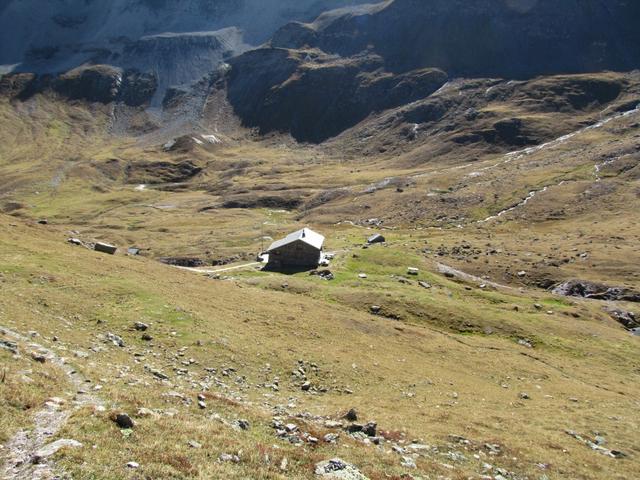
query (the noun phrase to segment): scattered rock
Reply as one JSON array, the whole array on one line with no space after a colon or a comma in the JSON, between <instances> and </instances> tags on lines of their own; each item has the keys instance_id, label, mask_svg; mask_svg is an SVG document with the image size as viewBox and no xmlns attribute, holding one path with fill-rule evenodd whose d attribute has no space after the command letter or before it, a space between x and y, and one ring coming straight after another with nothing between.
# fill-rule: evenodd
<instances>
[{"instance_id":1,"label":"scattered rock","mask_svg":"<svg viewBox=\"0 0 640 480\"><path fill-rule=\"evenodd\" d=\"M370 306L370 311L375 314L379 314L382 308L382 307L377 305L374 305Z\"/></svg>"},{"instance_id":2,"label":"scattered rock","mask_svg":"<svg viewBox=\"0 0 640 480\"><path fill-rule=\"evenodd\" d=\"M132 469L136 469L140 468L140 464L136 462L131 461L126 464L126 467Z\"/></svg>"},{"instance_id":3,"label":"scattered rock","mask_svg":"<svg viewBox=\"0 0 640 480\"><path fill-rule=\"evenodd\" d=\"M633 312L620 310L621 309L612 309L608 311L609 315L615 320L626 328L630 330L640 327L640 321Z\"/></svg>"},{"instance_id":4,"label":"scattered rock","mask_svg":"<svg viewBox=\"0 0 640 480\"><path fill-rule=\"evenodd\" d=\"M324 478L344 480L368 480L356 467L338 458L332 459L318 463L315 467L315 474Z\"/></svg>"},{"instance_id":5,"label":"scattered rock","mask_svg":"<svg viewBox=\"0 0 640 480\"><path fill-rule=\"evenodd\" d=\"M145 368L150 374L157 378L161 380L168 380L169 378L166 374L162 372L147 365Z\"/></svg>"},{"instance_id":6,"label":"scattered rock","mask_svg":"<svg viewBox=\"0 0 640 480\"><path fill-rule=\"evenodd\" d=\"M195 449L201 449L202 447L202 445L198 442L194 440L190 440L188 443L188 446Z\"/></svg>"},{"instance_id":7,"label":"scattered rock","mask_svg":"<svg viewBox=\"0 0 640 480\"><path fill-rule=\"evenodd\" d=\"M236 425L242 430L246 430L245 431L250 429L250 422L244 419L240 419L236 421Z\"/></svg>"},{"instance_id":8,"label":"scattered rock","mask_svg":"<svg viewBox=\"0 0 640 480\"><path fill-rule=\"evenodd\" d=\"M371 437L375 437L377 432L377 423L375 422L369 422L363 426L362 431L364 433L368 436Z\"/></svg>"},{"instance_id":9,"label":"scattered rock","mask_svg":"<svg viewBox=\"0 0 640 480\"><path fill-rule=\"evenodd\" d=\"M136 414L137 417L145 418L146 417L151 417L156 416L156 413L152 410L147 408L141 407L143 408L139 408Z\"/></svg>"},{"instance_id":10,"label":"scattered rock","mask_svg":"<svg viewBox=\"0 0 640 480\"><path fill-rule=\"evenodd\" d=\"M240 463L240 459L238 455L225 453L222 453L219 457L219 461L222 462Z\"/></svg>"},{"instance_id":11,"label":"scattered rock","mask_svg":"<svg viewBox=\"0 0 640 480\"><path fill-rule=\"evenodd\" d=\"M428 289L432 288L432 285L427 282L421 281L417 283L419 284L418 285L423 288Z\"/></svg>"},{"instance_id":12,"label":"scattered rock","mask_svg":"<svg viewBox=\"0 0 640 480\"><path fill-rule=\"evenodd\" d=\"M525 400L529 400L530 398L530 397L526 392L522 392L519 394L519 398Z\"/></svg>"},{"instance_id":13,"label":"scattered rock","mask_svg":"<svg viewBox=\"0 0 640 480\"><path fill-rule=\"evenodd\" d=\"M611 450L604 447L597 443L598 437L596 437L596 441L593 441L580 435L574 431L570 430L565 430L565 433L569 435L588 446L593 450L601 454L614 458L622 458L626 456L623 452L616 450Z\"/></svg>"},{"instance_id":14,"label":"scattered rock","mask_svg":"<svg viewBox=\"0 0 640 480\"><path fill-rule=\"evenodd\" d=\"M115 345L121 348L125 346L125 342L124 341L121 337L110 332L106 334L106 339L111 342Z\"/></svg>"},{"instance_id":15,"label":"scattered rock","mask_svg":"<svg viewBox=\"0 0 640 480\"><path fill-rule=\"evenodd\" d=\"M581 297L586 298L602 300L624 301L635 302L640 302L640 293L628 289L623 287L612 287L587 281L577 280L572 280L556 286L552 291L555 294L565 296Z\"/></svg>"},{"instance_id":16,"label":"scattered rock","mask_svg":"<svg viewBox=\"0 0 640 480\"><path fill-rule=\"evenodd\" d=\"M307 381L303 383L301 387L302 391L309 391L311 388L311 382Z\"/></svg>"},{"instance_id":17,"label":"scattered rock","mask_svg":"<svg viewBox=\"0 0 640 480\"><path fill-rule=\"evenodd\" d=\"M11 341L5 340L0 340L0 348L2 348L8 350L15 355L18 353L18 347L17 343Z\"/></svg>"},{"instance_id":18,"label":"scattered rock","mask_svg":"<svg viewBox=\"0 0 640 480\"><path fill-rule=\"evenodd\" d=\"M314 270L309 273L312 276L317 276L325 280L332 280L335 278L333 273L329 270Z\"/></svg>"},{"instance_id":19,"label":"scattered rock","mask_svg":"<svg viewBox=\"0 0 640 480\"><path fill-rule=\"evenodd\" d=\"M153 336L148 333L145 332L141 337L142 340L145 341L151 341L153 340Z\"/></svg>"},{"instance_id":20,"label":"scattered rock","mask_svg":"<svg viewBox=\"0 0 640 480\"><path fill-rule=\"evenodd\" d=\"M135 330L140 331L144 331L148 330L149 326L148 324L141 322L135 322L134 326Z\"/></svg>"},{"instance_id":21,"label":"scattered rock","mask_svg":"<svg viewBox=\"0 0 640 480\"><path fill-rule=\"evenodd\" d=\"M327 433L329 434L325 434L323 438L324 442L334 444L332 443L336 443L339 438L339 434L333 433Z\"/></svg>"},{"instance_id":22,"label":"scattered rock","mask_svg":"<svg viewBox=\"0 0 640 480\"><path fill-rule=\"evenodd\" d=\"M99 242L95 244L94 249L96 251L113 255L117 252L117 247L116 247L112 245L100 242Z\"/></svg>"},{"instance_id":23,"label":"scattered rock","mask_svg":"<svg viewBox=\"0 0 640 480\"><path fill-rule=\"evenodd\" d=\"M417 276L419 273L419 269L414 267L409 267L407 270L407 274Z\"/></svg>"},{"instance_id":24,"label":"scattered rock","mask_svg":"<svg viewBox=\"0 0 640 480\"><path fill-rule=\"evenodd\" d=\"M132 429L135 427L135 423L129 415L125 413L117 413L112 417L114 422L117 424L119 428L124 429Z\"/></svg>"},{"instance_id":25,"label":"scattered rock","mask_svg":"<svg viewBox=\"0 0 640 480\"><path fill-rule=\"evenodd\" d=\"M386 241L385 237L383 235L379 234L374 234L368 238L367 243L372 244L381 243L385 243Z\"/></svg>"},{"instance_id":26,"label":"scattered rock","mask_svg":"<svg viewBox=\"0 0 640 480\"><path fill-rule=\"evenodd\" d=\"M35 361L39 363L45 363L46 361L46 356L40 352L34 351L35 352L31 352L31 358Z\"/></svg>"},{"instance_id":27,"label":"scattered rock","mask_svg":"<svg viewBox=\"0 0 640 480\"><path fill-rule=\"evenodd\" d=\"M407 456L403 456L401 461L401 465L406 468L416 469L417 467L415 460L411 457Z\"/></svg>"},{"instance_id":28,"label":"scattered rock","mask_svg":"<svg viewBox=\"0 0 640 480\"><path fill-rule=\"evenodd\" d=\"M61 439L56 441L37 450L32 459L33 463L40 463L49 457L55 454L60 450L64 448L82 448L83 444L75 440L67 439Z\"/></svg>"},{"instance_id":29,"label":"scattered rock","mask_svg":"<svg viewBox=\"0 0 640 480\"><path fill-rule=\"evenodd\" d=\"M365 279L368 278L368 275L364 273L361 273L357 276L361 279Z\"/></svg>"},{"instance_id":30,"label":"scattered rock","mask_svg":"<svg viewBox=\"0 0 640 480\"><path fill-rule=\"evenodd\" d=\"M358 420L358 418L356 410L352 408L342 417L351 422L354 422Z\"/></svg>"}]
</instances>

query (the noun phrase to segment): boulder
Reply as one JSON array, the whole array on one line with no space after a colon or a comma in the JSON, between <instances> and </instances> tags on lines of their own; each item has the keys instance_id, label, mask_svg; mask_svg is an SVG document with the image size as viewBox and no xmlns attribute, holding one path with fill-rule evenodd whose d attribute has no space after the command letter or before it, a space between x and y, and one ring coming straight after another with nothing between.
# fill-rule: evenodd
<instances>
[{"instance_id":1,"label":"boulder","mask_svg":"<svg viewBox=\"0 0 640 480\"><path fill-rule=\"evenodd\" d=\"M386 241L385 237L382 235L377 233L373 235L368 238L367 243L372 244L381 243L385 243Z\"/></svg>"},{"instance_id":2,"label":"boulder","mask_svg":"<svg viewBox=\"0 0 640 480\"><path fill-rule=\"evenodd\" d=\"M125 413L116 413L112 418L119 428L124 429L132 429L135 427L135 423L129 415Z\"/></svg>"},{"instance_id":3,"label":"boulder","mask_svg":"<svg viewBox=\"0 0 640 480\"><path fill-rule=\"evenodd\" d=\"M114 246L106 243L99 242L95 244L94 249L96 251L113 255L116 253L117 249L118 248Z\"/></svg>"},{"instance_id":4,"label":"boulder","mask_svg":"<svg viewBox=\"0 0 640 480\"><path fill-rule=\"evenodd\" d=\"M611 317L626 328L630 330L640 327L640 321L633 312L620 310L621 309L613 309L608 311Z\"/></svg>"}]
</instances>

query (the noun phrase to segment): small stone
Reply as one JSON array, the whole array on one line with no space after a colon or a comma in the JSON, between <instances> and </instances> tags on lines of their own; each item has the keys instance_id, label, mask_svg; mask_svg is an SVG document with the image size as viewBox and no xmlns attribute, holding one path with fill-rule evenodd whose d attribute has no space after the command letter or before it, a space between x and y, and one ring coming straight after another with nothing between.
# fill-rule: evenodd
<instances>
[{"instance_id":1,"label":"small stone","mask_svg":"<svg viewBox=\"0 0 640 480\"><path fill-rule=\"evenodd\" d=\"M364 273L361 273L357 276L361 279L365 279L368 278L368 275Z\"/></svg>"},{"instance_id":2,"label":"small stone","mask_svg":"<svg viewBox=\"0 0 640 480\"><path fill-rule=\"evenodd\" d=\"M226 453L222 453L219 457L219 461L224 462L240 463L240 458L236 455Z\"/></svg>"},{"instance_id":3,"label":"small stone","mask_svg":"<svg viewBox=\"0 0 640 480\"><path fill-rule=\"evenodd\" d=\"M322 476L328 478L355 480L367 480L367 477L362 474L356 467L338 458L335 458L327 461L319 462L315 467L315 475Z\"/></svg>"},{"instance_id":4,"label":"small stone","mask_svg":"<svg viewBox=\"0 0 640 480\"><path fill-rule=\"evenodd\" d=\"M155 412L153 410L146 408L142 407L144 408L139 408L136 414L137 417L141 417L142 418L155 416Z\"/></svg>"},{"instance_id":5,"label":"small stone","mask_svg":"<svg viewBox=\"0 0 640 480\"><path fill-rule=\"evenodd\" d=\"M302 391L309 391L311 387L311 382L307 381L303 383L301 387Z\"/></svg>"},{"instance_id":6,"label":"small stone","mask_svg":"<svg viewBox=\"0 0 640 480\"><path fill-rule=\"evenodd\" d=\"M522 278L526 276L527 274L527 272L525 271L519 271L517 274L518 277Z\"/></svg>"},{"instance_id":7,"label":"small stone","mask_svg":"<svg viewBox=\"0 0 640 480\"><path fill-rule=\"evenodd\" d=\"M201 409L206 409L207 407L206 403L204 401L200 400L199 402L198 400L198 407Z\"/></svg>"},{"instance_id":8,"label":"small stone","mask_svg":"<svg viewBox=\"0 0 640 480\"><path fill-rule=\"evenodd\" d=\"M153 337L148 333L144 333L141 337L142 340L145 341L152 341L153 339Z\"/></svg>"},{"instance_id":9,"label":"small stone","mask_svg":"<svg viewBox=\"0 0 640 480\"><path fill-rule=\"evenodd\" d=\"M418 285L423 288L427 289L431 289L432 287L432 285L427 282L421 281L417 283L419 284Z\"/></svg>"},{"instance_id":10,"label":"small stone","mask_svg":"<svg viewBox=\"0 0 640 480\"><path fill-rule=\"evenodd\" d=\"M131 417L125 413L117 413L113 418L113 419L120 429L132 429L135 427L135 423Z\"/></svg>"},{"instance_id":11,"label":"small stone","mask_svg":"<svg viewBox=\"0 0 640 480\"><path fill-rule=\"evenodd\" d=\"M140 464L136 462L131 461L126 464L126 467L132 469L136 469L140 468Z\"/></svg>"},{"instance_id":12,"label":"small stone","mask_svg":"<svg viewBox=\"0 0 640 480\"><path fill-rule=\"evenodd\" d=\"M327 433L329 434L325 434L323 438L324 442L329 443L336 443L339 438L339 434L333 433Z\"/></svg>"},{"instance_id":13,"label":"small stone","mask_svg":"<svg viewBox=\"0 0 640 480\"><path fill-rule=\"evenodd\" d=\"M202 445L198 442L194 440L190 440L187 445L191 448L197 449L201 449L202 447Z\"/></svg>"},{"instance_id":14,"label":"small stone","mask_svg":"<svg viewBox=\"0 0 640 480\"><path fill-rule=\"evenodd\" d=\"M238 419L236 423L241 430L245 430L245 431L250 429L250 422L244 419Z\"/></svg>"},{"instance_id":15,"label":"small stone","mask_svg":"<svg viewBox=\"0 0 640 480\"><path fill-rule=\"evenodd\" d=\"M409 267L407 270L407 274L417 276L419 273L419 269L414 267Z\"/></svg>"},{"instance_id":16,"label":"small stone","mask_svg":"<svg viewBox=\"0 0 640 480\"><path fill-rule=\"evenodd\" d=\"M415 460L411 457L407 456L403 456L401 461L401 465L406 468L416 469L417 467Z\"/></svg>"},{"instance_id":17,"label":"small stone","mask_svg":"<svg viewBox=\"0 0 640 480\"><path fill-rule=\"evenodd\" d=\"M343 423L339 421L329 420L328 420L324 422L325 429L326 428L332 429L341 428L343 425Z\"/></svg>"},{"instance_id":18,"label":"small stone","mask_svg":"<svg viewBox=\"0 0 640 480\"><path fill-rule=\"evenodd\" d=\"M294 424L290 423L285 425L285 430L290 433L293 433L297 431L298 430L298 426Z\"/></svg>"},{"instance_id":19,"label":"small stone","mask_svg":"<svg viewBox=\"0 0 640 480\"><path fill-rule=\"evenodd\" d=\"M375 314L381 313L380 312L382 307L377 305L373 305L370 307L370 311Z\"/></svg>"},{"instance_id":20,"label":"small stone","mask_svg":"<svg viewBox=\"0 0 640 480\"><path fill-rule=\"evenodd\" d=\"M531 399L530 398L530 396L525 392L521 392L519 395L520 399L527 400Z\"/></svg>"},{"instance_id":21,"label":"small stone","mask_svg":"<svg viewBox=\"0 0 640 480\"><path fill-rule=\"evenodd\" d=\"M363 426L362 430L367 436L371 437L375 437L377 432L377 423L375 422L369 422Z\"/></svg>"},{"instance_id":22,"label":"small stone","mask_svg":"<svg viewBox=\"0 0 640 480\"><path fill-rule=\"evenodd\" d=\"M353 422L358 420L358 418L356 410L352 408L344 415L344 418L349 421Z\"/></svg>"},{"instance_id":23,"label":"small stone","mask_svg":"<svg viewBox=\"0 0 640 480\"><path fill-rule=\"evenodd\" d=\"M140 331L146 331L149 327L149 325L142 322L136 322L134 325L135 330Z\"/></svg>"},{"instance_id":24,"label":"small stone","mask_svg":"<svg viewBox=\"0 0 640 480\"><path fill-rule=\"evenodd\" d=\"M106 339L113 343L115 345L119 347L124 347L125 345L124 340L119 336L109 332L106 336Z\"/></svg>"},{"instance_id":25,"label":"small stone","mask_svg":"<svg viewBox=\"0 0 640 480\"><path fill-rule=\"evenodd\" d=\"M46 361L46 356L38 352L32 352L31 354L31 358L35 361L39 363L45 363Z\"/></svg>"}]
</instances>

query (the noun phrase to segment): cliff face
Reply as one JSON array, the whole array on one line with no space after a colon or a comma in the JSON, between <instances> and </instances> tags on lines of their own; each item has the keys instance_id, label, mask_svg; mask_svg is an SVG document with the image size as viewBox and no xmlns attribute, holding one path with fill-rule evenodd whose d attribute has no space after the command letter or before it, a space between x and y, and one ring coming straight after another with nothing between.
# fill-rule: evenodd
<instances>
[{"instance_id":1,"label":"cliff face","mask_svg":"<svg viewBox=\"0 0 640 480\"><path fill-rule=\"evenodd\" d=\"M383 58L388 69L395 71L406 71L423 67L437 67L457 76L474 76L529 77L545 74L586 72L606 69L629 70L640 66L640 32L635 26L640 18L640 3L626 0L506 0L397 0L362 8L356 12L335 11L324 14L313 23L288 25L275 34L272 45L298 49L304 45L320 48L326 52L349 56L366 49L372 50Z\"/></svg>"},{"instance_id":2,"label":"cliff face","mask_svg":"<svg viewBox=\"0 0 640 480\"><path fill-rule=\"evenodd\" d=\"M375 55L360 55L348 58L339 58L312 51L301 51L267 48L248 52L230 61L231 69L228 79L228 95L231 103L246 125L259 128L261 133L275 131L290 132L294 138L300 141L321 142L355 125L366 118L369 114L408 103L428 96L442 86L447 80L447 74L438 69L425 69L397 75L384 70L382 59Z\"/></svg>"},{"instance_id":3,"label":"cliff face","mask_svg":"<svg viewBox=\"0 0 640 480\"><path fill-rule=\"evenodd\" d=\"M281 25L292 20L308 21L327 9L358 3L358 0L183 0L179 1L159 0L1 0L0 8L0 65L17 65L20 71L42 72L63 71L79 65L95 56L121 52L122 42L135 41L145 36L167 33L208 32L234 26L241 28L245 33L247 42L256 45L264 41Z\"/></svg>"}]
</instances>

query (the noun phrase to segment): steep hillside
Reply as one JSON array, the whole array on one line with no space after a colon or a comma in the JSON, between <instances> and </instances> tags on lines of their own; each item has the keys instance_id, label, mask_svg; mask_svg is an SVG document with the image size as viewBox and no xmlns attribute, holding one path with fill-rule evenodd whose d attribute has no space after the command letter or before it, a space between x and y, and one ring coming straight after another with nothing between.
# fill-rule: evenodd
<instances>
[{"instance_id":1,"label":"steep hillside","mask_svg":"<svg viewBox=\"0 0 640 480\"><path fill-rule=\"evenodd\" d=\"M569 0L561 2L542 0L394 0L350 11L338 10L321 15L315 22L308 24L290 24L275 34L271 45L285 48L317 47L326 52L348 56L370 49L384 58L386 67L393 71L405 71L426 67L442 68L453 76L500 77L529 77L542 74L590 72L604 69L629 70L640 66L640 56L636 47L640 42L640 37L634 24L640 15L640 5L626 0Z\"/></svg>"}]
</instances>

